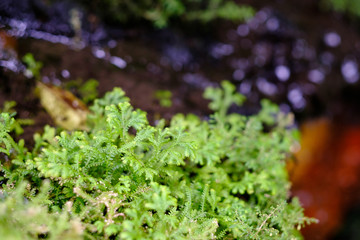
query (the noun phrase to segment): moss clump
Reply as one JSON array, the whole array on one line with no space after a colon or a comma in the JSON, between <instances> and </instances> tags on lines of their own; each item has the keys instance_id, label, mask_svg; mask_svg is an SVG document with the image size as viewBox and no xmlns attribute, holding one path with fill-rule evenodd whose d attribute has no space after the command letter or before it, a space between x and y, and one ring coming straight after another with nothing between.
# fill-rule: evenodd
<instances>
[{"instance_id":1,"label":"moss clump","mask_svg":"<svg viewBox=\"0 0 360 240\"><path fill-rule=\"evenodd\" d=\"M223 82L222 89L208 88L204 96L212 100L210 107L215 111L208 121L203 121L197 116L180 114L174 117L167 127L163 120L156 126L150 126L143 111L133 109L123 91L117 88L94 102L88 121L90 131L57 132L54 128L46 127L43 134L34 136L35 144L31 151L26 149L22 140L16 144L10 134L17 122L7 113L0 114L0 147L2 166L2 186L0 196L0 233L3 239L40 239L302 239L298 231L303 225L312 221L305 217L297 199L289 199L289 184L285 167L286 154L293 143L293 133L287 128L292 119L279 112L276 106L264 100L262 110L256 115L247 117L234 113L228 114L228 108L233 104L241 104L244 100L243 96L235 92L235 87L228 82Z\"/></svg>"}]
</instances>

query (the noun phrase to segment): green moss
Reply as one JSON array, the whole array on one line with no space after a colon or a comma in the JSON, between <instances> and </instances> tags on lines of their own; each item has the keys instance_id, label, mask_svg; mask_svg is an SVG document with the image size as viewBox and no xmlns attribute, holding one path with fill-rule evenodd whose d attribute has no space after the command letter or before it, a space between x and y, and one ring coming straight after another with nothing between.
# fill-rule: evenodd
<instances>
[{"instance_id":1,"label":"green moss","mask_svg":"<svg viewBox=\"0 0 360 240\"><path fill-rule=\"evenodd\" d=\"M224 239L301 239L298 229L314 220L305 217L297 199L289 200L289 184L285 167L285 158L293 142L292 131L288 130L289 118L280 113L275 105L265 101L259 114L249 117L227 112L231 104L241 104L244 99L229 82L224 82L221 89L206 89L205 96L213 101L210 106L215 112L207 122L194 115L175 115L168 127L162 121L156 126L150 126L143 111L133 109L123 91L118 88L95 101L89 120L90 131L61 132L58 136L54 128L46 127L42 135L35 135L35 147L30 151L26 149L23 141L16 143L10 135L15 121L7 112L0 115L0 149L2 160L2 186L0 198L0 232L8 239Z\"/></svg>"},{"instance_id":2,"label":"green moss","mask_svg":"<svg viewBox=\"0 0 360 240\"><path fill-rule=\"evenodd\" d=\"M85 6L88 7L101 16L106 20L113 22L129 22L139 20L144 20L152 22L155 27L161 28L167 26L171 19L179 19L186 21L200 20L204 22L211 21L218 18L236 21L241 21L249 18L253 16L254 12L253 8L246 5L239 5L230 0L148 0L131 1L125 0L92 0L90 1L76 0Z\"/></svg>"},{"instance_id":3,"label":"green moss","mask_svg":"<svg viewBox=\"0 0 360 240\"><path fill-rule=\"evenodd\" d=\"M359 17L360 15L360 1L356 0L323 0L322 3L325 7L331 8L338 12L348 13L348 14Z\"/></svg>"},{"instance_id":4,"label":"green moss","mask_svg":"<svg viewBox=\"0 0 360 240\"><path fill-rule=\"evenodd\" d=\"M158 100L160 105L163 107L170 107L172 106L172 102L171 97L172 99L172 95L171 91L165 90L157 90L154 95L154 97Z\"/></svg>"}]
</instances>

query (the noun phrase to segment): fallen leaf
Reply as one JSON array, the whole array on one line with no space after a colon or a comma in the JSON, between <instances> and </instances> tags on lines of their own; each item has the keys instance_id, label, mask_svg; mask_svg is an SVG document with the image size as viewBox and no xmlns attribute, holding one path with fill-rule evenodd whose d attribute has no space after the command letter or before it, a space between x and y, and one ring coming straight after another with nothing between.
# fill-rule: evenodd
<instances>
[{"instance_id":1,"label":"fallen leaf","mask_svg":"<svg viewBox=\"0 0 360 240\"><path fill-rule=\"evenodd\" d=\"M49 84L45 84L37 81L37 89L40 99L41 104L46 110L52 118L57 125L63 127L64 129L71 130L79 129L82 130L87 130L86 123L87 115L89 111L84 103L70 92Z\"/></svg>"}]
</instances>

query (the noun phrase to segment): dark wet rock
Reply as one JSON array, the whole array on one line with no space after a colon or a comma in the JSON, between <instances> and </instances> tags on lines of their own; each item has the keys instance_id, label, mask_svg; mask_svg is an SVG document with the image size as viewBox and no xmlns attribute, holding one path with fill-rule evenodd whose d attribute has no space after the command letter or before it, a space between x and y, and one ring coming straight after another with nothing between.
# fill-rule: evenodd
<instances>
[{"instance_id":1,"label":"dark wet rock","mask_svg":"<svg viewBox=\"0 0 360 240\"><path fill-rule=\"evenodd\" d=\"M101 21L94 16L90 15L84 11L82 7L77 4L70 1L58 1L50 5L46 5L43 1L37 0L2 0L0 4L0 16L1 22L5 27L10 28L11 35L18 37L30 37L38 39L43 39L52 42L58 42L70 45L73 43L71 38L78 37L85 45L92 44L99 44L107 42L113 37L107 31ZM78 26L74 26L74 21L78 21ZM114 32L119 35L122 32L118 30Z\"/></svg>"}]
</instances>

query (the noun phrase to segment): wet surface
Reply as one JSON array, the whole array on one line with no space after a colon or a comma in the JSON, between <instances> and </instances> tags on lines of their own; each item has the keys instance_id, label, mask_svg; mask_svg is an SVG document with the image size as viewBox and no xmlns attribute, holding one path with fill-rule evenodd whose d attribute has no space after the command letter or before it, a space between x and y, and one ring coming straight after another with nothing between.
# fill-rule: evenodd
<instances>
[{"instance_id":1,"label":"wet surface","mask_svg":"<svg viewBox=\"0 0 360 240\"><path fill-rule=\"evenodd\" d=\"M115 86L121 86L130 98L133 105L147 111L152 122L161 116L168 119L177 112L190 112L203 116L208 115L207 102L201 98L204 87L216 85L223 79L231 80L248 99L246 106L232 110L247 114L257 112L260 98L269 98L279 104L282 111L294 111L299 126L303 126L303 141L293 177L293 192L301 199L307 214L321 219L319 224L306 228L304 232L306 239L340 239L348 233L337 233L345 220L346 212L360 203L359 173L360 119L360 99L359 66L360 38L356 22L340 14L322 11L315 1L275 1L269 5L266 0L253 3L258 9L256 16L248 22L237 24L218 22L206 26L196 25L157 30L144 27L108 27L96 17L86 13L78 6L65 2L50 6L39 0L9 1L0 2L0 106L6 100L16 100L19 117L35 119L35 125L25 129L26 139L30 143L33 132L40 131L44 124L54 124L41 107L37 98L33 93L35 81L24 76L25 66L21 61L22 56L31 51L36 60L43 62L42 81L63 87L71 80L96 78L100 83L98 88L100 96ZM158 89L171 90L173 103L171 108L161 107L153 95ZM309 121L320 117L325 120Z\"/></svg>"}]
</instances>

